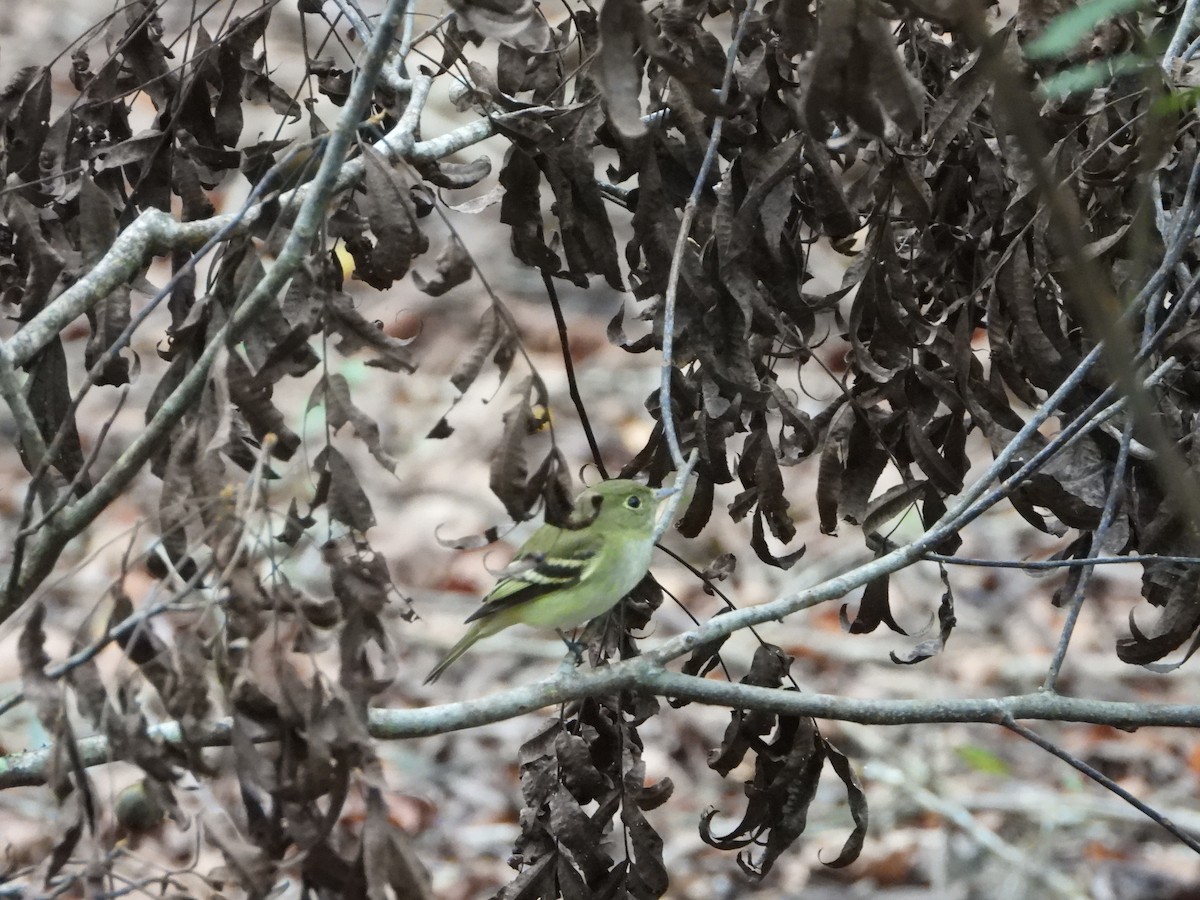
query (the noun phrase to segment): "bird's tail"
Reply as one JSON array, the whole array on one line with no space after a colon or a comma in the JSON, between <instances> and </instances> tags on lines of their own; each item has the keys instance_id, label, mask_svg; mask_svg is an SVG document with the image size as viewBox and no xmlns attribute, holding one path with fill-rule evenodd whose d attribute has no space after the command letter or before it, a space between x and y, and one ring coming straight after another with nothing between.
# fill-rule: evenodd
<instances>
[{"instance_id":1,"label":"bird's tail","mask_svg":"<svg viewBox=\"0 0 1200 900\"><path fill-rule=\"evenodd\" d=\"M449 651L424 679L424 684L429 684L437 680L449 666L457 660L475 643L482 637L481 622L475 622L466 633Z\"/></svg>"}]
</instances>

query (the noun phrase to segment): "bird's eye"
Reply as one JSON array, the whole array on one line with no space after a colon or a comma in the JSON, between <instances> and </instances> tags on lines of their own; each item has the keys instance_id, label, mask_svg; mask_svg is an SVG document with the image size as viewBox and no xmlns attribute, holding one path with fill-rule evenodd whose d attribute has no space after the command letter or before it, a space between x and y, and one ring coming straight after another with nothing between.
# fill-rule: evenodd
<instances>
[{"instance_id":1,"label":"bird's eye","mask_svg":"<svg viewBox=\"0 0 1200 900\"><path fill-rule=\"evenodd\" d=\"M641 504L641 499L637 496L629 496L625 502L626 506L631 509L637 509Z\"/></svg>"}]
</instances>

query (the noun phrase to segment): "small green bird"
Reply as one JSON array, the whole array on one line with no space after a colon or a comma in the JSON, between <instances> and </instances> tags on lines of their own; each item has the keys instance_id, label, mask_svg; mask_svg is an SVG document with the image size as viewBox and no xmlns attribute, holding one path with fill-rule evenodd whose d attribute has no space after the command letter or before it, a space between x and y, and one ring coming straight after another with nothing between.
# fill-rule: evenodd
<instances>
[{"instance_id":1,"label":"small green bird","mask_svg":"<svg viewBox=\"0 0 1200 900\"><path fill-rule=\"evenodd\" d=\"M472 626L427 676L424 683L432 683L473 644L517 623L560 630L576 627L608 611L639 583L649 569L654 543L653 539L659 501L673 493L675 489L654 489L627 479L604 481L582 492L576 500L573 520L588 523L575 530L543 523L527 540L478 609L465 621Z\"/></svg>"}]
</instances>

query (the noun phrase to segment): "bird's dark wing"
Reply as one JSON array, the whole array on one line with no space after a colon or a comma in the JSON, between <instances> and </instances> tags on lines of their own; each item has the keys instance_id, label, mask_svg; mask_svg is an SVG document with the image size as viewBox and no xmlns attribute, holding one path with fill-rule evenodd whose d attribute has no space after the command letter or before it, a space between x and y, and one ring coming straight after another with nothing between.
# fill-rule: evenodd
<instances>
[{"instance_id":1,"label":"bird's dark wing","mask_svg":"<svg viewBox=\"0 0 1200 900\"><path fill-rule=\"evenodd\" d=\"M575 542L568 553L528 553L514 560L481 605L465 622L472 622L560 590L568 589L579 583L588 573L597 555L599 544Z\"/></svg>"}]
</instances>

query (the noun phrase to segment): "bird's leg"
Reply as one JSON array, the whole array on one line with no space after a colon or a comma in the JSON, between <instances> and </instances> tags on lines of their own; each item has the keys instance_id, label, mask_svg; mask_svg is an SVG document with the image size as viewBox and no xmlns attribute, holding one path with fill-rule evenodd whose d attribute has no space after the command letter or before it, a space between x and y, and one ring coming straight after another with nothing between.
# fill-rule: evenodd
<instances>
[{"instance_id":1,"label":"bird's leg","mask_svg":"<svg viewBox=\"0 0 1200 900\"><path fill-rule=\"evenodd\" d=\"M581 642L568 638L561 628L555 630L566 646L573 660L574 667L579 667L583 661L583 652L585 645ZM564 660L564 668L566 664L566 660Z\"/></svg>"}]
</instances>

